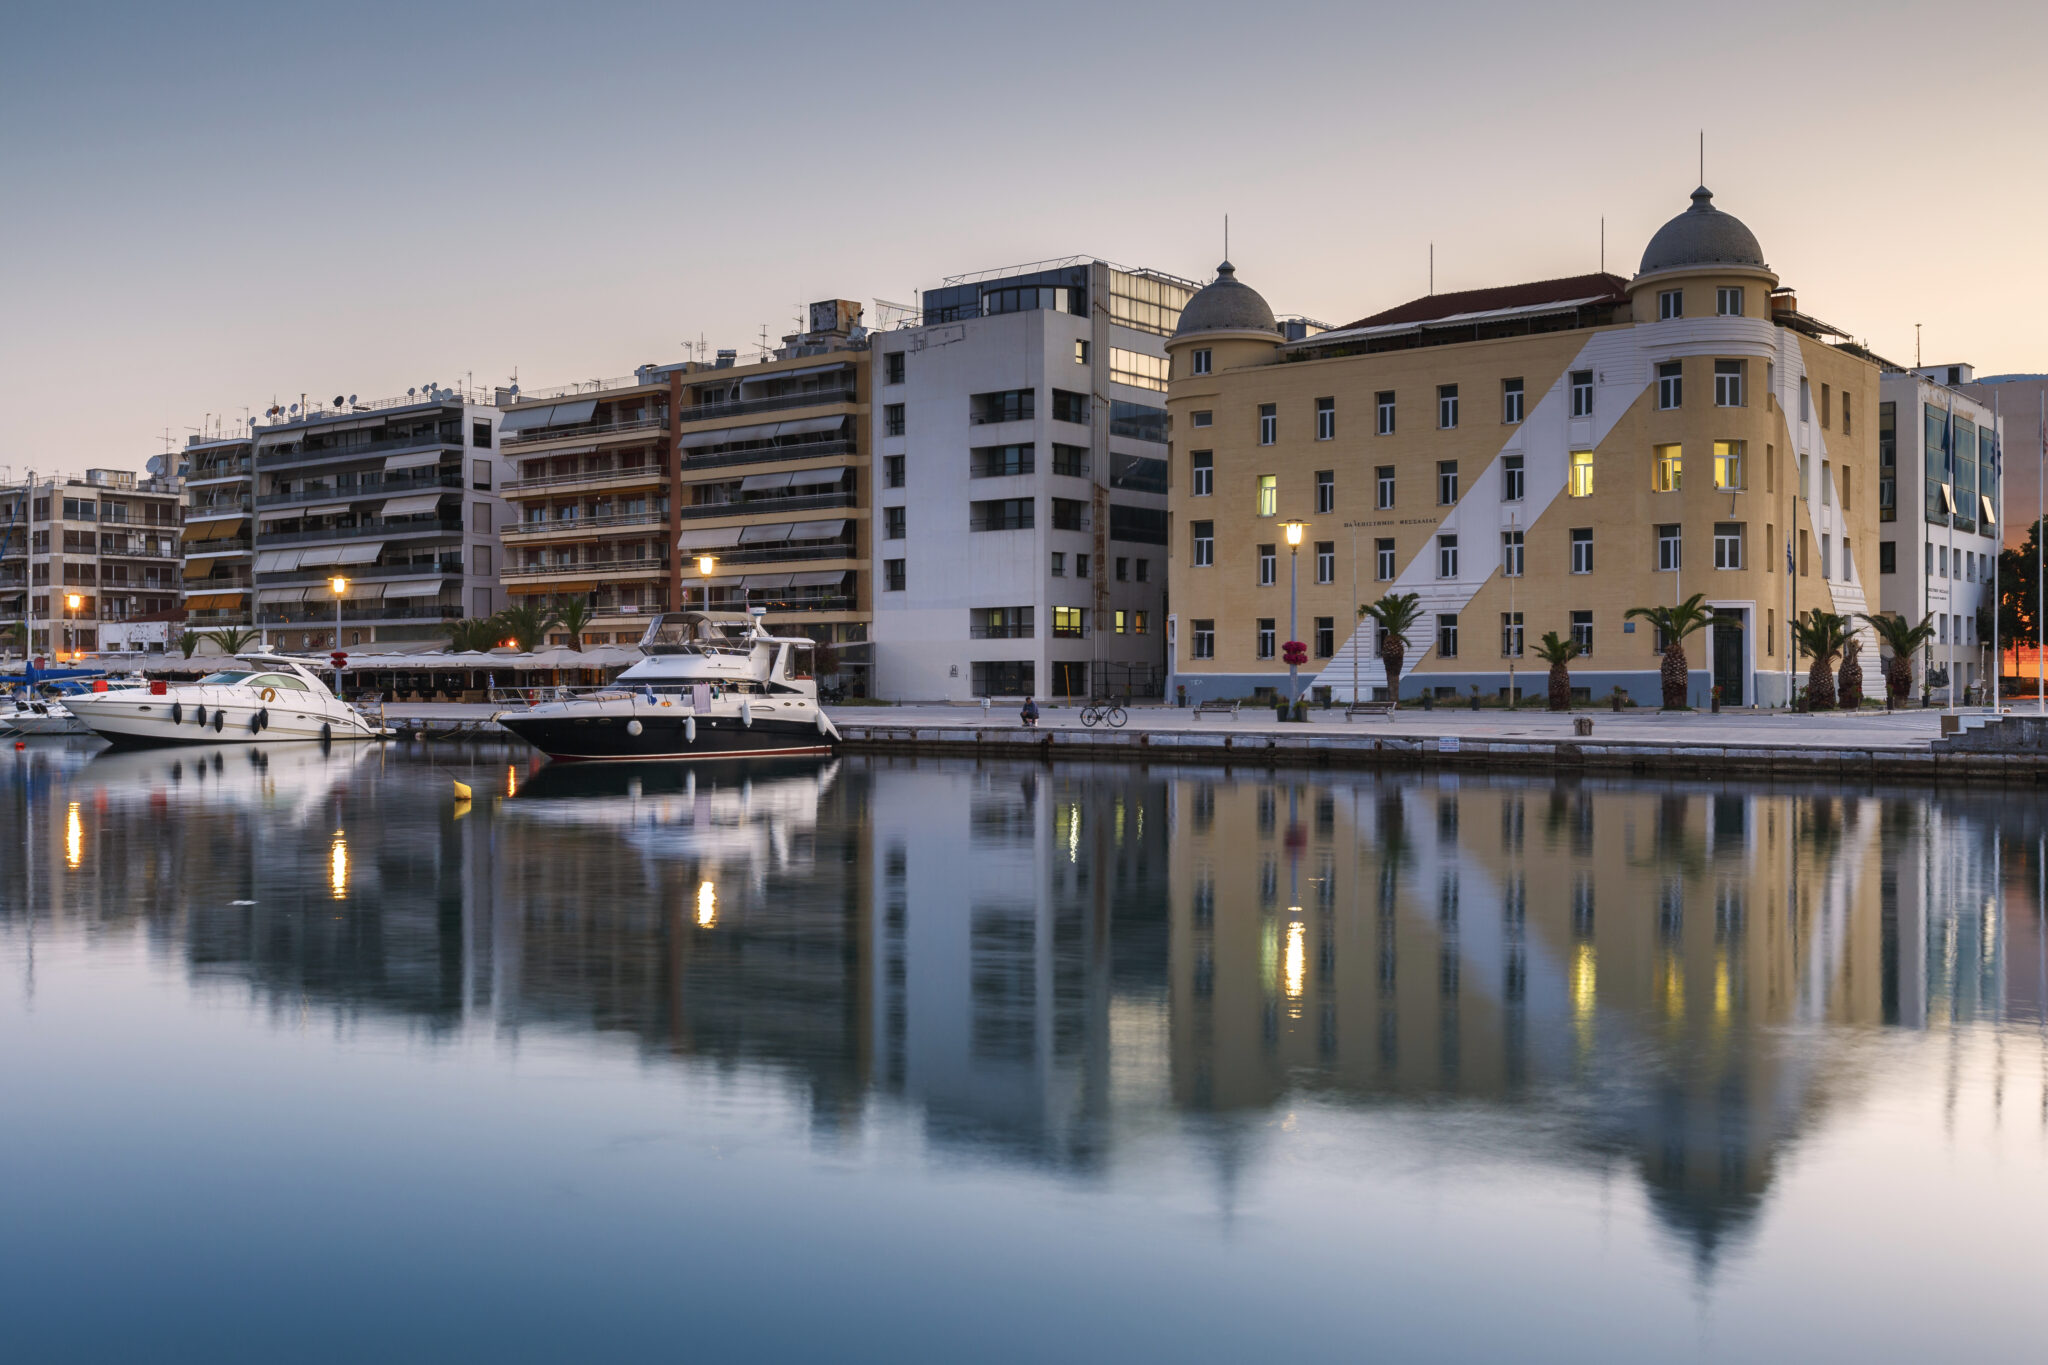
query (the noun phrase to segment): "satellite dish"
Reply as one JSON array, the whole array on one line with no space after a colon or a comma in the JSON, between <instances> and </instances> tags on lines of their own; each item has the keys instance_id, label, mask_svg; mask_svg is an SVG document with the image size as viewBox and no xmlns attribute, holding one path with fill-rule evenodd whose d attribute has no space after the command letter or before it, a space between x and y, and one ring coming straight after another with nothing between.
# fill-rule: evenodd
<instances>
[{"instance_id":1,"label":"satellite dish","mask_svg":"<svg viewBox=\"0 0 2048 1365\"><path fill-rule=\"evenodd\" d=\"M349 395L348 402L352 405L356 404L357 400L357 396L353 394Z\"/></svg>"},{"instance_id":2,"label":"satellite dish","mask_svg":"<svg viewBox=\"0 0 2048 1365\"><path fill-rule=\"evenodd\" d=\"M290 406L289 412L295 416L299 411L299 405L295 404Z\"/></svg>"},{"instance_id":3,"label":"satellite dish","mask_svg":"<svg viewBox=\"0 0 2048 1365\"><path fill-rule=\"evenodd\" d=\"M519 384L515 383L510 386L510 393L517 395L520 391Z\"/></svg>"},{"instance_id":4,"label":"satellite dish","mask_svg":"<svg viewBox=\"0 0 2048 1365\"><path fill-rule=\"evenodd\" d=\"M406 396L411 397L415 395L417 391L415 388L408 388Z\"/></svg>"}]
</instances>

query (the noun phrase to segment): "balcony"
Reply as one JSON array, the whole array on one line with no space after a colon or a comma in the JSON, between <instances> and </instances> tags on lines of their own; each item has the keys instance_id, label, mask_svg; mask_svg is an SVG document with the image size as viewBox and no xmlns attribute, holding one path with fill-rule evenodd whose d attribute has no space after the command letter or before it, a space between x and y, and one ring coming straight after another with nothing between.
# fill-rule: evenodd
<instances>
[{"instance_id":1,"label":"balcony","mask_svg":"<svg viewBox=\"0 0 2048 1365\"><path fill-rule=\"evenodd\" d=\"M634 526L666 526L668 514L649 512L523 522L505 527L501 534L506 539L534 538L549 533L576 533L593 534L618 528Z\"/></svg>"},{"instance_id":2,"label":"balcony","mask_svg":"<svg viewBox=\"0 0 2048 1365\"><path fill-rule=\"evenodd\" d=\"M856 450L855 442L845 439L781 447L757 449L707 456L685 456L680 465L684 477L693 471L739 465L787 461L853 454Z\"/></svg>"},{"instance_id":3,"label":"balcony","mask_svg":"<svg viewBox=\"0 0 2048 1365\"><path fill-rule=\"evenodd\" d=\"M642 465L562 474L555 474L504 481L498 491L509 497L518 493L588 483L616 483L629 480L660 481L667 477L665 463L650 462Z\"/></svg>"},{"instance_id":4,"label":"balcony","mask_svg":"<svg viewBox=\"0 0 2048 1365\"><path fill-rule=\"evenodd\" d=\"M745 547L711 552L719 567L771 563L838 559L851 561L859 559L856 545L850 542L815 546L795 547L768 545L757 547Z\"/></svg>"},{"instance_id":5,"label":"balcony","mask_svg":"<svg viewBox=\"0 0 2048 1365\"><path fill-rule=\"evenodd\" d=\"M269 448L258 450L257 467L266 470L283 465L364 458L412 450L440 447L462 447L464 443L458 432L450 435L421 435L366 442L347 446L324 447L310 450Z\"/></svg>"},{"instance_id":6,"label":"balcony","mask_svg":"<svg viewBox=\"0 0 2048 1365\"><path fill-rule=\"evenodd\" d=\"M737 517L828 508L856 506L856 494L850 490L834 493L759 499L754 501L698 504L681 507L678 515L684 519L719 517Z\"/></svg>"},{"instance_id":7,"label":"balcony","mask_svg":"<svg viewBox=\"0 0 2048 1365\"><path fill-rule=\"evenodd\" d=\"M824 390L766 398L700 404L679 409L675 415L679 424L725 419L753 414L843 403L857 402L857 389L851 386L839 389Z\"/></svg>"},{"instance_id":8,"label":"balcony","mask_svg":"<svg viewBox=\"0 0 2048 1365\"><path fill-rule=\"evenodd\" d=\"M187 475L185 480L187 488L209 482L239 478L247 478L252 472L252 462L245 456L240 460L195 467Z\"/></svg>"},{"instance_id":9,"label":"balcony","mask_svg":"<svg viewBox=\"0 0 2048 1365\"><path fill-rule=\"evenodd\" d=\"M178 560L184 558L182 547L169 550L130 548L103 548L96 552L103 558L170 560Z\"/></svg>"},{"instance_id":10,"label":"balcony","mask_svg":"<svg viewBox=\"0 0 2048 1365\"><path fill-rule=\"evenodd\" d=\"M257 575L258 585L269 586L325 581L337 575L353 580L404 577L462 577L464 572L460 561L401 564L330 565L307 565L299 569Z\"/></svg>"},{"instance_id":11,"label":"balcony","mask_svg":"<svg viewBox=\"0 0 2048 1365\"><path fill-rule=\"evenodd\" d=\"M403 607L381 605L343 605L341 619L344 624L412 620L461 620L462 613L459 605L450 603ZM336 617L331 601L309 611L302 605L296 612L288 607L274 606L261 609L258 623L265 626L309 626L332 625Z\"/></svg>"},{"instance_id":12,"label":"balcony","mask_svg":"<svg viewBox=\"0 0 2048 1365\"><path fill-rule=\"evenodd\" d=\"M216 628L226 626L245 626L250 624L250 613L247 607L240 608L187 610L186 627L194 629Z\"/></svg>"},{"instance_id":13,"label":"balcony","mask_svg":"<svg viewBox=\"0 0 2048 1365\"><path fill-rule=\"evenodd\" d=\"M659 416L619 421L595 421L568 426L539 428L531 430L500 434L500 447L506 450L538 444L545 441L577 439L587 440L613 434L637 432L667 432L670 427L669 416L665 413Z\"/></svg>"},{"instance_id":14,"label":"balcony","mask_svg":"<svg viewBox=\"0 0 2048 1365\"><path fill-rule=\"evenodd\" d=\"M213 540L190 543L194 546L204 547L195 549L188 547L185 555L187 559L217 556L222 554L247 553L253 551L253 541L247 537L237 537L223 540Z\"/></svg>"},{"instance_id":15,"label":"balcony","mask_svg":"<svg viewBox=\"0 0 2048 1365\"><path fill-rule=\"evenodd\" d=\"M504 579L528 579L552 576L586 576L601 575L617 578L653 576L666 576L671 561L659 558L625 560L613 559L560 562L529 566L508 566L501 572Z\"/></svg>"},{"instance_id":16,"label":"balcony","mask_svg":"<svg viewBox=\"0 0 2048 1365\"><path fill-rule=\"evenodd\" d=\"M430 487L438 487L459 489L464 486L460 474L442 475L438 469L427 469L417 476L407 475L388 476L375 483L364 483L352 489L330 487L286 493L261 494L256 500L258 507L282 506L308 503L368 500Z\"/></svg>"},{"instance_id":17,"label":"balcony","mask_svg":"<svg viewBox=\"0 0 2048 1365\"><path fill-rule=\"evenodd\" d=\"M977 622L970 627L970 639L1035 639L1035 626L1030 623L992 624Z\"/></svg>"},{"instance_id":18,"label":"balcony","mask_svg":"<svg viewBox=\"0 0 2048 1365\"><path fill-rule=\"evenodd\" d=\"M339 527L293 532L264 532L262 539L265 549L321 541L345 540L374 535L387 539L410 535L462 535L462 523L435 519L410 519L386 520L371 519L349 527Z\"/></svg>"},{"instance_id":19,"label":"balcony","mask_svg":"<svg viewBox=\"0 0 2048 1365\"><path fill-rule=\"evenodd\" d=\"M253 574L245 569L226 573L216 573L203 578L187 579L175 587L188 595L197 595L230 590L245 590L253 587ZM170 585L156 586L144 585L143 591L159 591L170 590ZM118 590L118 585L103 585L103 590L112 591Z\"/></svg>"}]
</instances>

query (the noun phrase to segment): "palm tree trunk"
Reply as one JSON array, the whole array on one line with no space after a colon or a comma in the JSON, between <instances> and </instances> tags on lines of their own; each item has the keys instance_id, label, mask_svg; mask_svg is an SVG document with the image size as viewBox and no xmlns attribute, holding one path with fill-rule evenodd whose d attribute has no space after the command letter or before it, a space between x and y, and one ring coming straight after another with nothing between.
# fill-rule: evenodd
<instances>
[{"instance_id":1,"label":"palm tree trunk","mask_svg":"<svg viewBox=\"0 0 2048 1365\"><path fill-rule=\"evenodd\" d=\"M1400 700L1400 680L1405 651L1396 644L1390 643L1382 646L1381 652L1387 675L1390 701L1397 706Z\"/></svg>"},{"instance_id":2,"label":"palm tree trunk","mask_svg":"<svg viewBox=\"0 0 2048 1365\"><path fill-rule=\"evenodd\" d=\"M1667 709L1677 709L1686 706L1689 675L1689 661L1681 643L1675 641L1665 649L1661 670L1661 682L1663 697L1663 706Z\"/></svg>"},{"instance_id":3,"label":"palm tree trunk","mask_svg":"<svg viewBox=\"0 0 2048 1365\"><path fill-rule=\"evenodd\" d=\"M1863 690L1863 676L1860 662L1850 659L1844 661L1839 671L1837 704L1840 709L1849 710L1860 708Z\"/></svg>"},{"instance_id":4,"label":"palm tree trunk","mask_svg":"<svg viewBox=\"0 0 2048 1365\"><path fill-rule=\"evenodd\" d=\"M1807 702L1808 712L1834 708L1836 699L1834 676L1827 658L1815 659L1809 671Z\"/></svg>"},{"instance_id":5,"label":"palm tree trunk","mask_svg":"<svg viewBox=\"0 0 2048 1365\"><path fill-rule=\"evenodd\" d=\"M1550 710L1558 712L1568 711L1570 706L1570 676L1566 665L1559 663L1551 665L1548 678L1548 705Z\"/></svg>"},{"instance_id":6,"label":"palm tree trunk","mask_svg":"<svg viewBox=\"0 0 2048 1365\"><path fill-rule=\"evenodd\" d=\"M1884 663L1884 674L1892 706L1905 706L1908 702L1911 689L1911 667L1906 660L1895 654Z\"/></svg>"}]
</instances>

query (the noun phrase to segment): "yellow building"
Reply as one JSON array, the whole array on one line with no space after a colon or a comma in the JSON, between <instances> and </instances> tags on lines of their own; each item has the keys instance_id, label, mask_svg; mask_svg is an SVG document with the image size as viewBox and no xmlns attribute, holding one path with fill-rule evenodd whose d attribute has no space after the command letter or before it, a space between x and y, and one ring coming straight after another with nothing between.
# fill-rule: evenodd
<instances>
[{"instance_id":1,"label":"yellow building","mask_svg":"<svg viewBox=\"0 0 2048 1365\"><path fill-rule=\"evenodd\" d=\"M1877 539L1877 365L1836 330L1800 312L1750 232L1703 189L1651 239L1633 280L1602 274L1425 297L1333 330L1287 339L1264 300L1225 266L1188 305L1171 343L1171 669L1189 701L1285 690L1284 642L1308 645L1304 684L1339 699L1385 695L1386 676L1370 626L1355 628L1359 606L1394 592L1418 594L1424 616L1408 639L1404 696L1428 687L1440 696L1542 694L1546 669L1530 651L1546 631L1578 639L1586 655L1571 666L1576 690L1601 697L1618 686L1642 704L1660 701L1658 639L1624 613L1702 593L1723 621L1688 643L1694 703L1718 685L1725 704L1782 704L1788 692L1788 619L1813 607L1862 612ZM1290 632L1291 572L1298 572L1299 606ZM1286 523L1305 523L1291 549Z\"/></svg>"}]
</instances>

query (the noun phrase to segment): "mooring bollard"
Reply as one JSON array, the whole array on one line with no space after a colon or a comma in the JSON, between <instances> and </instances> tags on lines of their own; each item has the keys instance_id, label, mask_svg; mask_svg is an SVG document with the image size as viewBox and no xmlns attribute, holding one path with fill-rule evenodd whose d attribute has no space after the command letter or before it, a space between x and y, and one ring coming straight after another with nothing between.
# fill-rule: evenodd
<instances>
[{"instance_id":1,"label":"mooring bollard","mask_svg":"<svg viewBox=\"0 0 2048 1365\"><path fill-rule=\"evenodd\" d=\"M1593 721L1591 717L1575 717L1573 722L1575 736L1586 737L1591 735L1593 730Z\"/></svg>"}]
</instances>

